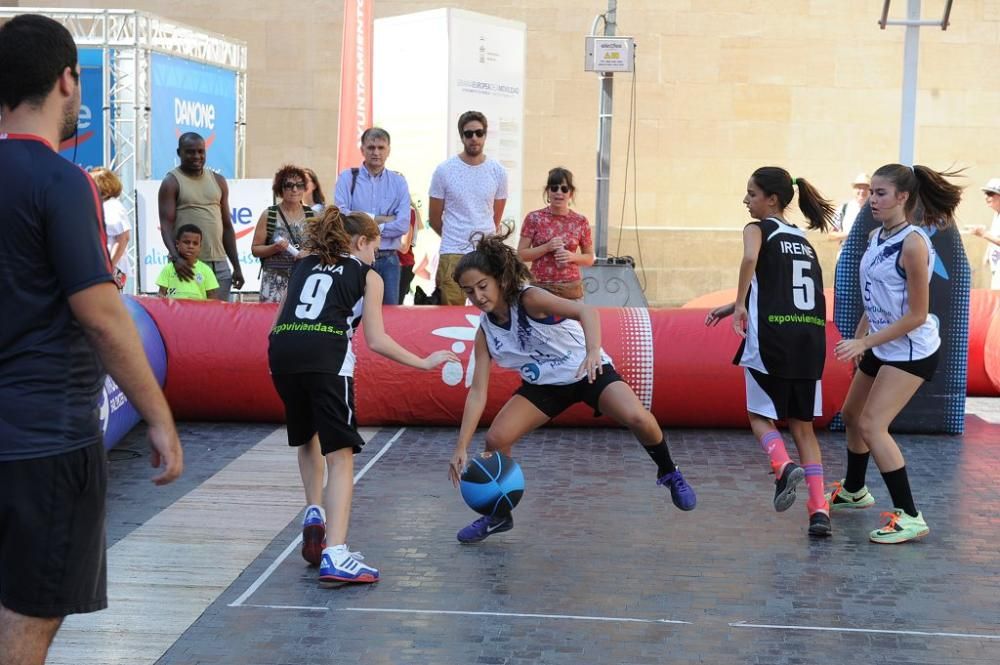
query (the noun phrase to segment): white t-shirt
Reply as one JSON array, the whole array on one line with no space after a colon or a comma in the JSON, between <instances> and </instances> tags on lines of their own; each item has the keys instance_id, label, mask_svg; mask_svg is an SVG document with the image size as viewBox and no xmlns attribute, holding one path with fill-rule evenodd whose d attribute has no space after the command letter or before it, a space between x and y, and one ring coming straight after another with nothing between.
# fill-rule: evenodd
<instances>
[{"instance_id":1,"label":"white t-shirt","mask_svg":"<svg viewBox=\"0 0 1000 665\"><path fill-rule=\"evenodd\" d=\"M118 236L129 231L130 227L127 212L123 205L118 198L111 198L103 202L103 208L109 255ZM128 275L129 264L127 250L120 259L116 267Z\"/></svg>"},{"instance_id":2,"label":"white t-shirt","mask_svg":"<svg viewBox=\"0 0 1000 665\"><path fill-rule=\"evenodd\" d=\"M430 197L444 200L440 254L464 254L472 251L474 247L469 237L476 232L495 234L494 213L494 201L506 199L508 195L507 174L502 165L488 157L482 164L472 166L467 164L456 155L435 168L430 185Z\"/></svg>"},{"instance_id":3,"label":"white t-shirt","mask_svg":"<svg viewBox=\"0 0 1000 665\"><path fill-rule=\"evenodd\" d=\"M841 213L839 219L835 225L839 230L845 233L850 233L854 223L861 209L861 207L854 198L843 204L838 212Z\"/></svg>"},{"instance_id":4,"label":"white t-shirt","mask_svg":"<svg viewBox=\"0 0 1000 665\"><path fill-rule=\"evenodd\" d=\"M992 274L991 283L991 289L1000 289L1000 246L987 241L984 257L984 262L989 268ZM1000 237L1000 213L995 213L990 227L989 234L994 237Z\"/></svg>"}]
</instances>

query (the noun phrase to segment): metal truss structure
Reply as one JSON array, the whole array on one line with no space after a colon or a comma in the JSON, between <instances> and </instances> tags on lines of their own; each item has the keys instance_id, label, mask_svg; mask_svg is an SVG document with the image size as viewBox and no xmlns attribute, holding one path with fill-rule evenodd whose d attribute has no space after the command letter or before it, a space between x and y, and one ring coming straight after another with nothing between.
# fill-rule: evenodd
<instances>
[{"instance_id":1,"label":"metal truss structure","mask_svg":"<svg viewBox=\"0 0 1000 665\"><path fill-rule=\"evenodd\" d=\"M78 47L99 48L103 51L103 87L104 163L115 171L124 185L121 200L132 220L136 220L135 182L152 177L150 108L151 104L151 55L155 52L232 70L236 73L237 89L235 140L236 149L235 176L240 179L245 173L246 84L247 48L244 42L181 24L142 11L110 9L0 8L0 21L25 13L42 14L60 22L70 31ZM132 268L130 275L137 277L137 233L132 232L127 254ZM130 279L133 294L138 280Z\"/></svg>"}]
</instances>

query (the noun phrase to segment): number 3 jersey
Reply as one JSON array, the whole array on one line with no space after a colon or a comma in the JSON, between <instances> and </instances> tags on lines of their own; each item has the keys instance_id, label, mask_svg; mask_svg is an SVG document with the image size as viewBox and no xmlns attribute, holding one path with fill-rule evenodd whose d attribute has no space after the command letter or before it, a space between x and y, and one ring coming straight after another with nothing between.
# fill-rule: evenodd
<instances>
[{"instance_id":1,"label":"number 3 jersey","mask_svg":"<svg viewBox=\"0 0 1000 665\"><path fill-rule=\"evenodd\" d=\"M803 230L774 218L751 223L758 226L762 235L762 242L746 301L748 318L746 334L733 363L767 374L789 379L818 380L822 376L826 351L826 309L821 268L816 255Z\"/></svg>"},{"instance_id":2,"label":"number 3 jersey","mask_svg":"<svg viewBox=\"0 0 1000 665\"><path fill-rule=\"evenodd\" d=\"M318 256L308 256L296 262L290 277L285 300L277 320L270 333L268 355L271 374L324 373L353 376L355 361L351 340L361 320L367 274L370 268L354 256L344 255L336 265L323 265Z\"/></svg>"}]
</instances>

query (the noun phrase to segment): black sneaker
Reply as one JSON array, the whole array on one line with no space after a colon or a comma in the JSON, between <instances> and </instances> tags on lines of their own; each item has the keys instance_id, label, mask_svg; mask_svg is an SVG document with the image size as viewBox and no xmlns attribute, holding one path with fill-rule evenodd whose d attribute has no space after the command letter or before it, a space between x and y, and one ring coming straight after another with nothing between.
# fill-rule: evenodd
<instances>
[{"instance_id":1,"label":"black sneaker","mask_svg":"<svg viewBox=\"0 0 1000 665\"><path fill-rule=\"evenodd\" d=\"M810 522L808 530L809 535L815 537L827 537L831 535L832 531L832 526L830 518L826 513L818 511L814 513L810 516Z\"/></svg>"},{"instance_id":2,"label":"black sneaker","mask_svg":"<svg viewBox=\"0 0 1000 665\"><path fill-rule=\"evenodd\" d=\"M805 479L805 471L799 466L792 462L788 462L785 466L780 476L775 482L774 507L777 512L783 512L792 506L796 497L796 486Z\"/></svg>"}]
</instances>

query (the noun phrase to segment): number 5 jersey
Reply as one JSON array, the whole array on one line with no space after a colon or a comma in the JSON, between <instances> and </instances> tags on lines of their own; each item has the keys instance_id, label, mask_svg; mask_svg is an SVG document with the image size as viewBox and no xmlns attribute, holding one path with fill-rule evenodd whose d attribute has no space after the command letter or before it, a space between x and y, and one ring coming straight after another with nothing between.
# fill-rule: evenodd
<instances>
[{"instance_id":1,"label":"number 5 jersey","mask_svg":"<svg viewBox=\"0 0 1000 665\"><path fill-rule=\"evenodd\" d=\"M735 364L782 378L820 380L823 371L826 351L826 309L821 268L814 249L807 239L804 230L772 217L752 224L758 226L762 235L762 242L745 305L749 314L746 335L734 359Z\"/></svg>"},{"instance_id":2,"label":"number 5 jersey","mask_svg":"<svg viewBox=\"0 0 1000 665\"><path fill-rule=\"evenodd\" d=\"M335 265L323 265L318 256L308 256L296 262L289 280L287 292L277 320L270 333L268 355L271 374L328 373L344 376L353 376L355 361L351 340L361 320L367 274L370 268L354 256L344 255Z\"/></svg>"}]
</instances>

